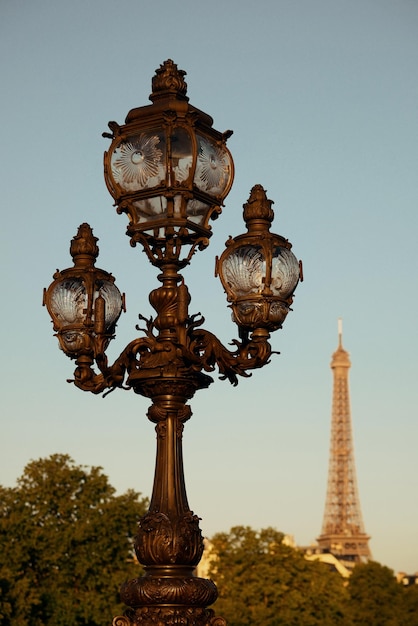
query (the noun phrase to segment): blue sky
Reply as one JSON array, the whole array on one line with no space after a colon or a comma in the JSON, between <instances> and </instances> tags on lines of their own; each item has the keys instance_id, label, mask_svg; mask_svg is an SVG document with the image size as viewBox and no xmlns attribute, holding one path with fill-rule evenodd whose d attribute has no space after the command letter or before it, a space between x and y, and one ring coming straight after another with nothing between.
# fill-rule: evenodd
<instances>
[{"instance_id":1,"label":"blue sky","mask_svg":"<svg viewBox=\"0 0 418 626\"><path fill-rule=\"evenodd\" d=\"M57 452L69 453L79 464L100 465L120 492L132 487L150 496L154 468L155 432L145 416L148 402L132 393L118 391L104 399L83 393L64 381L72 376L73 363L60 353L41 297L56 268L70 267L69 243L81 222L89 221L100 240L99 266L115 274L118 287L127 294L128 311L119 322L117 337L108 352L113 359L134 336L138 313L152 315L146 294L157 285L156 274L139 248L132 249L125 234L126 216L117 216L104 183L102 158L109 141L100 137L110 119L122 123L129 109L147 104L154 70L169 57L186 71L190 102L213 116L215 129L235 131L228 143L235 162L236 179L207 250L196 255L184 274L192 295L191 312L203 312L207 327L227 343L237 335L219 281L213 277L215 256L222 252L226 239L243 231L242 208L254 183L262 184L275 204L274 230L292 240L294 253L304 261L305 282L298 287L292 313L271 343L281 356L234 388L219 380L192 400L193 418L185 425L184 450L188 498L206 536L240 523L258 528L272 526L293 535L299 544L310 544L320 532L325 500L330 432L332 377L329 362L337 344L337 317L344 319L344 345L351 355L351 399L357 472L363 516L374 558L398 571L416 572L418 568L417 262L418 148L418 4L412 0L229 0L195 1L89 0L1 0L0 5L0 61L3 158L0 170L3 221L0 247L2 278L0 484L12 486L28 461Z\"/></svg>"}]
</instances>

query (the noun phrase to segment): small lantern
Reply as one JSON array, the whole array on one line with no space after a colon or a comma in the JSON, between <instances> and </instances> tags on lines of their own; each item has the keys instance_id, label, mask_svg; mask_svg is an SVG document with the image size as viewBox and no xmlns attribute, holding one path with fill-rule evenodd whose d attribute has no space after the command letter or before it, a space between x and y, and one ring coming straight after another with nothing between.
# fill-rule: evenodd
<instances>
[{"instance_id":1,"label":"small lantern","mask_svg":"<svg viewBox=\"0 0 418 626\"><path fill-rule=\"evenodd\" d=\"M271 200L267 199L265 191L261 185L255 185L252 190L248 201L244 206L243 215L248 231L244 234L226 241L226 249L216 263L216 273L220 278L233 311L233 319L243 331L249 332L258 329L264 329L270 332L281 328L293 300L293 293L302 275L301 264L291 251L291 243L281 236L269 232L274 216Z\"/></svg>"},{"instance_id":2,"label":"small lantern","mask_svg":"<svg viewBox=\"0 0 418 626\"><path fill-rule=\"evenodd\" d=\"M130 110L122 127L115 122L108 122L113 134L102 133L113 140L104 157L104 172L106 184L115 201L118 213L127 212L130 221L127 231L133 245L139 242L143 244L152 262L158 265L162 259L179 258L181 246L185 244L192 246L186 265L197 245L200 249L207 246L211 231L209 220L217 217L233 182L233 162L225 141L233 132L221 133L212 128L213 121L211 117L188 103L187 85L184 79L185 72L177 69L173 61L167 60L156 72L152 82L152 93L149 97L153 104Z\"/></svg>"},{"instance_id":3,"label":"small lantern","mask_svg":"<svg viewBox=\"0 0 418 626\"><path fill-rule=\"evenodd\" d=\"M77 235L71 240L70 251L75 267L55 272L53 281L47 290L44 290L44 302L53 321L53 327L57 334L61 349L71 358L75 359L86 354L92 358L104 352L113 337L117 321L124 307L124 298L114 283L114 277L109 273L94 266L99 250L97 243L98 239L93 236L92 229L85 223L79 227Z\"/></svg>"}]
</instances>

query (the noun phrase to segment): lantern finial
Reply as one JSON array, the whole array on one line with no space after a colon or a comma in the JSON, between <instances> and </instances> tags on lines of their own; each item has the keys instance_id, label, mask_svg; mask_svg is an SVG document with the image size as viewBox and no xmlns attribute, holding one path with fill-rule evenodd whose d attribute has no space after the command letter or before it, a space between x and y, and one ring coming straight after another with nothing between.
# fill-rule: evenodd
<instances>
[{"instance_id":1,"label":"lantern finial","mask_svg":"<svg viewBox=\"0 0 418 626\"><path fill-rule=\"evenodd\" d=\"M187 92L187 84L184 79L186 72L183 70L179 70L176 64L170 59L161 64L155 75L152 79L152 93L149 98L152 102L168 95L175 95L178 99L188 101Z\"/></svg>"},{"instance_id":2,"label":"lantern finial","mask_svg":"<svg viewBox=\"0 0 418 626\"><path fill-rule=\"evenodd\" d=\"M249 231L256 230L260 230L259 225L262 224L264 228L267 224L271 224L274 218L274 212L272 208L273 201L268 199L265 190L262 185L258 184L251 189L248 201L243 206L243 217Z\"/></svg>"},{"instance_id":3,"label":"lantern finial","mask_svg":"<svg viewBox=\"0 0 418 626\"><path fill-rule=\"evenodd\" d=\"M99 253L99 249L97 245L98 238L93 235L93 232L89 224L84 223L79 226L78 231L71 241L70 246L70 253L76 267L94 265Z\"/></svg>"}]
</instances>

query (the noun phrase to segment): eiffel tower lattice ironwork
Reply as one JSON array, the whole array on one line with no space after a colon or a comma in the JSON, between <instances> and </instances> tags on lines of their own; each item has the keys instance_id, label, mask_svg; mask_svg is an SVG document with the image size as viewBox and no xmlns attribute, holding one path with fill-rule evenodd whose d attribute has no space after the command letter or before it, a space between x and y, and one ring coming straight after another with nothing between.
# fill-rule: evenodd
<instances>
[{"instance_id":1,"label":"eiffel tower lattice ironwork","mask_svg":"<svg viewBox=\"0 0 418 626\"><path fill-rule=\"evenodd\" d=\"M339 345L332 357L331 366L333 373L333 391L331 437L330 455L327 492L325 510L321 535L317 540L321 552L331 553L342 562L346 567L351 568L357 563L366 561L371 558L371 554L368 543L370 537L365 533L362 517L356 476L351 421L349 386L349 370L351 366L349 354L342 346L342 323L341 318L338 322Z\"/></svg>"}]
</instances>

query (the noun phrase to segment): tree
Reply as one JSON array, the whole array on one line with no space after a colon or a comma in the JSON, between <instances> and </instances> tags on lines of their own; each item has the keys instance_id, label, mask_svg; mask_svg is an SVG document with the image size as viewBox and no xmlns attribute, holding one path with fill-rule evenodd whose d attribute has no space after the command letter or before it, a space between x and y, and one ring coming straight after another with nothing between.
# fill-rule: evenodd
<instances>
[{"instance_id":1,"label":"tree","mask_svg":"<svg viewBox=\"0 0 418 626\"><path fill-rule=\"evenodd\" d=\"M403 619L402 626L417 626L418 622L418 584L411 584L410 586L406 586L403 590L403 598L402 602L403 606Z\"/></svg>"},{"instance_id":2,"label":"tree","mask_svg":"<svg viewBox=\"0 0 418 626\"><path fill-rule=\"evenodd\" d=\"M214 556L210 568L210 576L218 586L219 596L215 606L216 612L227 620L229 626L332 626L339 625L349 626L350 622L347 616L346 593L341 576L329 570L323 563L307 561L300 552L285 543L283 534L270 527L259 532L247 527L240 526L231 529L230 533L219 533L212 538Z\"/></svg>"},{"instance_id":3,"label":"tree","mask_svg":"<svg viewBox=\"0 0 418 626\"><path fill-rule=\"evenodd\" d=\"M113 616L121 612L119 588L123 580L141 575L141 570L133 555L133 537L138 519L146 512L147 500L132 490L118 496L99 467L86 468L75 464L69 456L56 454L48 458L29 462L15 488L0 487L0 626L108 626Z\"/></svg>"},{"instance_id":4,"label":"tree","mask_svg":"<svg viewBox=\"0 0 418 626\"><path fill-rule=\"evenodd\" d=\"M353 626L368 626L373 623L382 626L406 626L404 619L403 590L401 586L396 580L393 570L376 562L370 562L356 565L349 580L348 589L351 601Z\"/></svg>"}]
</instances>

